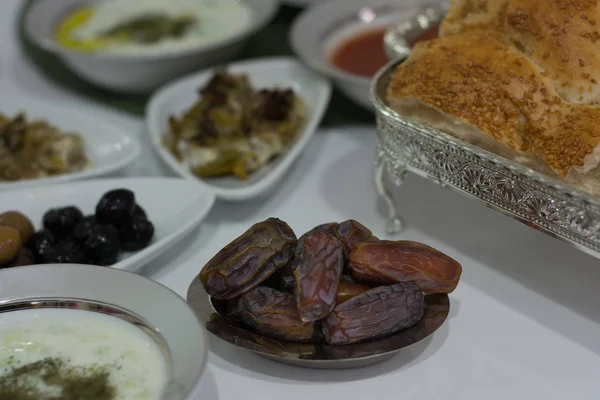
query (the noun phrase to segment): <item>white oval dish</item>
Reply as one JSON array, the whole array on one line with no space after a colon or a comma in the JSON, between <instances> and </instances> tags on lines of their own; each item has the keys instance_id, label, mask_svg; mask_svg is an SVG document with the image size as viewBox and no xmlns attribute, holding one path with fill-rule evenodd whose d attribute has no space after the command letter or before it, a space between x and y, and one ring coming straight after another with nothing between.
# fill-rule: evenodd
<instances>
[{"instance_id":1,"label":"white oval dish","mask_svg":"<svg viewBox=\"0 0 600 400\"><path fill-rule=\"evenodd\" d=\"M62 130L79 133L85 141L85 147L87 155L91 162L91 166L83 171L44 178L16 181L0 181L0 190L15 189L96 177L113 173L123 169L132 163L141 153L140 143L133 136L122 130L89 113L75 105L69 104L67 108L50 104L20 96L0 97L0 113L13 117L20 112L25 112L29 121L33 119L43 119Z\"/></svg>"},{"instance_id":2,"label":"white oval dish","mask_svg":"<svg viewBox=\"0 0 600 400\"><path fill-rule=\"evenodd\" d=\"M72 264L49 264L45 265L19 267L0 270L0 323L16 319L8 317L12 312L20 313L24 311L32 318L40 319L48 316L46 312L89 313L90 318L99 313L98 321L108 318L117 318L129 324L149 336L163 352L170 377L163 400L185 400L197 385L206 366L209 349L207 335L192 311L181 297L164 286L147 278L109 268Z\"/></svg>"},{"instance_id":3,"label":"white oval dish","mask_svg":"<svg viewBox=\"0 0 600 400\"><path fill-rule=\"evenodd\" d=\"M387 26L398 19L411 16L417 14L423 7L421 0L407 0L398 2L393 0L328 0L308 7L294 22L290 31L290 40L293 50L305 64L331 78L342 93L357 104L369 110L373 110L370 98L370 86L371 78L348 73L332 65L329 58L341 43L359 32Z\"/></svg>"},{"instance_id":4,"label":"white oval dish","mask_svg":"<svg viewBox=\"0 0 600 400\"><path fill-rule=\"evenodd\" d=\"M111 267L131 271L135 271L170 248L197 227L212 207L215 197L213 192L204 187L182 179L168 178L122 178L118 179L102 179L4 192L0 198L0 213L11 210L19 211L29 217L38 230L41 226L42 216L51 208L73 205L79 207L85 215L92 214L101 196L107 191L119 188L126 188L134 192L138 203L146 212L155 229L155 235L149 246L137 252L123 254L120 260Z\"/></svg>"},{"instance_id":5,"label":"white oval dish","mask_svg":"<svg viewBox=\"0 0 600 400\"><path fill-rule=\"evenodd\" d=\"M200 179L178 162L174 156L163 147L161 140L167 129L168 116L173 115L182 115L198 98L198 88L205 84L213 75L213 70L206 70L183 78L170 84L156 92L151 98L146 109L146 120L147 130L154 148L162 159L177 175L193 181L200 181L212 188L219 198L235 201L244 200L261 195L279 181L304 149L319 125L329 102L331 91L330 83L325 79L291 58L267 58L229 64L228 69L236 73L247 73L255 89L279 86L291 87L305 102L309 108L309 119L299 136L284 153L258 170L252 173L247 181L241 181L234 177L226 177L207 179Z\"/></svg>"},{"instance_id":6,"label":"white oval dish","mask_svg":"<svg viewBox=\"0 0 600 400\"><path fill-rule=\"evenodd\" d=\"M94 53L87 53L64 48L54 40L53 33L58 21L76 7L92 5L102 0L55 0L51 1L37 1L27 11L24 22L25 31L30 39L40 47L61 57L74 73L94 84L114 91L132 93L148 93L169 81L190 72L231 59L242 51L247 41L274 18L279 6L279 0L242 0L251 10L253 16L251 21L244 29L228 38L213 44L199 46L191 49L158 54L123 55L98 52Z\"/></svg>"}]
</instances>

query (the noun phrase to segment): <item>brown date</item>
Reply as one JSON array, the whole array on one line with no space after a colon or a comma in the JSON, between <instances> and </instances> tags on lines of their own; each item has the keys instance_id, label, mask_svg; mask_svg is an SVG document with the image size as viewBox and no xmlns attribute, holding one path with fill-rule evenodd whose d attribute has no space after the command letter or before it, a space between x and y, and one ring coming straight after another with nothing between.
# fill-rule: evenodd
<instances>
[{"instance_id":1,"label":"brown date","mask_svg":"<svg viewBox=\"0 0 600 400\"><path fill-rule=\"evenodd\" d=\"M348 282L342 279L339 285L337 294L336 299L336 304L340 304L358 295L363 293L371 288L370 286L358 283Z\"/></svg>"},{"instance_id":2,"label":"brown date","mask_svg":"<svg viewBox=\"0 0 600 400\"><path fill-rule=\"evenodd\" d=\"M317 232L324 232L333 234L338 224L336 223L325 223L327 224L322 224L315 227L301 236L298 240L296 247L294 259L284 267L282 268L281 285L282 290L290 293L294 293L296 284L294 273L299 263L300 253L305 241L307 237Z\"/></svg>"},{"instance_id":3,"label":"brown date","mask_svg":"<svg viewBox=\"0 0 600 400\"><path fill-rule=\"evenodd\" d=\"M358 244L367 241L371 241L378 240L367 227L354 220L347 220L337 225L335 232L336 235L344 247L344 253L346 260L348 259L352 249Z\"/></svg>"},{"instance_id":4,"label":"brown date","mask_svg":"<svg viewBox=\"0 0 600 400\"><path fill-rule=\"evenodd\" d=\"M303 322L298 316L296 301L294 295L263 286L259 286L237 299L233 313L235 315L229 315L235 320L240 320L257 332L266 336L278 339L299 342L312 342L315 336L315 322Z\"/></svg>"},{"instance_id":5,"label":"brown date","mask_svg":"<svg viewBox=\"0 0 600 400\"><path fill-rule=\"evenodd\" d=\"M377 282L382 283L415 282L425 293L450 293L457 287L462 271L462 267L458 262L435 249L420 243L409 241L379 241L377 242L367 242L356 245L350 254L349 266L354 276L363 281Z\"/></svg>"},{"instance_id":6,"label":"brown date","mask_svg":"<svg viewBox=\"0 0 600 400\"><path fill-rule=\"evenodd\" d=\"M296 280L296 292L299 314L301 319L306 322L319 320L325 318L334 308L340 279L344 265L343 247L339 241L334 235L323 232L316 232L305 239L299 255L299 264L294 273Z\"/></svg>"},{"instance_id":7,"label":"brown date","mask_svg":"<svg viewBox=\"0 0 600 400\"><path fill-rule=\"evenodd\" d=\"M391 285L373 288L341 304L337 305L333 311L322 324L322 331L325 341L331 345L344 345L376 339L381 337L388 336L415 325L423 318L426 309L426 305L423 294L417 285L413 283L400 283Z\"/></svg>"},{"instance_id":8,"label":"brown date","mask_svg":"<svg viewBox=\"0 0 600 400\"><path fill-rule=\"evenodd\" d=\"M290 227L284 222L275 218L271 218L256 224L217 253L204 267L200 273L200 279L208 294L217 299L225 300L234 298L255 288L267 279L275 272L289 262L293 255L296 243L296 236Z\"/></svg>"}]
</instances>

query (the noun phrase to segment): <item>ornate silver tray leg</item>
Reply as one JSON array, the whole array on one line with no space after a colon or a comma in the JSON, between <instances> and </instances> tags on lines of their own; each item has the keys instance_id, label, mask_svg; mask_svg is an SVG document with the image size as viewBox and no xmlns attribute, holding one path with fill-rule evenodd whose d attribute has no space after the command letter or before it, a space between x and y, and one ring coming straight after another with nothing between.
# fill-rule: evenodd
<instances>
[{"instance_id":1,"label":"ornate silver tray leg","mask_svg":"<svg viewBox=\"0 0 600 400\"><path fill-rule=\"evenodd\" d=\"M374 159L373 177L376 190L378 195L385 202L388 209L388 216L386 224L386 232L389 234L395 234L400 233L403 229L403 224L398 212L393 198L385 184L383 177L386 170L387 162L385 159L385 155L380 144L378 144L376 148ZM407 170L404 163L397 163L394 167L394 174L390 174L394 184L400 186L403 182L406 176Z\"/></svg>"}]
</instances>

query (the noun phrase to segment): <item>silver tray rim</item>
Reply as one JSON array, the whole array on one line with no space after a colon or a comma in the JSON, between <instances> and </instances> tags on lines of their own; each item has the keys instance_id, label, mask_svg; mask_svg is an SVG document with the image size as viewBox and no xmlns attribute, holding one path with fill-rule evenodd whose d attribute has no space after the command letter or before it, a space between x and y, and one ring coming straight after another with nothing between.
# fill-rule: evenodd
<instances>
[{"instance_id":1,"label":"silver tray rim","mask_svg":"<svg viewBox=\"0 0 600 400\"><path fill-rule=\"evenodd\" d=\"M416 131L432 139L462 147L469 150L475 155L502 167L507 168L516 175L523 175L541 185L547 187L549 192L553 190L591 205L600 207L600 198L584 191L567 182L551 177L513 161L466 142L446 133L418 122L406 119L390 107L387 101L385 90L396 67L404 61L410 50L406 49L406 55L388 63L375 74L370 86L370 96L377 113L381 115L386 119Z\"/></svg>"},{"instance_id":2,"label":"silver tray rim","mask_svg":"<svg viewBox=\"0 0 600 400\"><path fill-rule=\"evenodd\" d=\"M427 343L447 321L450 315L451 301L447 294L433 294L426 296L428 308L422 320L414 326L390 336L371 341L342 346L325 346L291 342L269 338L229 321L215 306L215 299L209 296L197 274L188 287L186 298L188 304L211 335L238 348L246 350L280 363L307 368L322 369L350 369L367 367L384 361L420 343Z\"/></svg>"}]
</instances>

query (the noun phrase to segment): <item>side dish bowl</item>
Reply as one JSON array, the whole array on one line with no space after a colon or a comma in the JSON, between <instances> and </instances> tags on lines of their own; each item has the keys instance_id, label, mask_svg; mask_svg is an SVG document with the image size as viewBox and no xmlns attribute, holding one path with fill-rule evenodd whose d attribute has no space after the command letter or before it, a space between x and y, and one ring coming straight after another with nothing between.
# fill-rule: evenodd
<instances>
[{"instance_id":1,"label":"side dish bowl","mask_svg":"<svg viewBox=\"0 0 600 400\"><path fill-rule=\"evenodd\" d=\"M320 3L310 7L295 20L290 31L290 40L293 50L306 65L333 79L339 90L356 103L370 110L373 108L369 98L369 85L372 77L356 75L345 71L333 65L332 60L333 53L350 40L363 33L381 29L383 37L383 29L399 19L411 17L421 9L417 1L396 2L391 0L372 0L367 2L363 0L333 0ZM380 48L383 53L383 39Z\"/></svg>"},{"instance_id":2,"label":"side dish bowl","mask_svg":"<svg viewBox=\"0 0 600 400\"><path fill-rule=\"evenodd\" d=\"M278 340L257 334L246 328L232 322L225 317L225 310L220 302L210 297L197 276L188 288L187 301L201 322L205 324L208 331L216 337L242 349L248 350L278 362L305 367L321 369L344 369L364 367L384 361L397 354L402 350L423 340L430 336L443 324L447 317L450 309L450 302L447 294L438 294L426 296L427 310L424 317L417 325L393 335L379 340L342 346L319 346Z\"/></svg>"},{"instance_id":3,"label":"side dish bowl","mask_svg":"<svg viewBox=\"0 0 600 400\"><path fill-rule=\"evenodd\" d=\"M25 310L31 310L42 316L47 309L76 309L72 312L81 312L98 313L123 320L146 333L162 351L170 378L162 399L169 400L185 400L196 386L206 366L208 351L207 336L192 311L178 295L160 284L149 279L129 273L108 268L71 264L57 265L30 266L11 269L0 270L0 321L4 315Z\"/></svg>"},{"instance_id":4,"label":"side dish bowl","mask_svg":"<svg viewBox=\"0 0 600 400\"><path fill-rule=\"evenodd\" d=\"M93 214L97 203L103 194L114 189L125 188L133 192L137 203L144 209L147 216L154 226L154 235L148 246L138 251L124 253L111 268L131 271L135 271L169 249L191 232L205 218L212 206L215 198L213 192L201 185L180 179L166 178L124 178L120 179L106 179L40 187L6 192L0 197L0 213L11 210L19 211L29 218L37 229L41 228L43 215L50 209L71 206L77 207L86 215Z\"/></svg>"},{"instance_id":5,"label":"side dish bowl","mask_svg":"<svg viewBox=\"0 0 600 400\"><path fill-rule=\"evenodd\" d=\"M85 151L90 162L90 166L83 171L34 179L14 181L0 181L0 190L15 189L91 178L115 173L123 169L135 161L141 152L140 145L133 135L103 120L89 111L76 105L69 105L68 110L61 107L20 96L10 96L6 94L0 96L0 113L13 118L22 111L30 121L37 120L43 120L63 131L78 133L84 141Z\"/></svg>"},{"instance_id":6,"label":"side dish bowl","mask_svg":"<svg viewBox=\"0 0 600 400\"><path fill-rule=\"evenodd\" d=\"M163 137L167 131L169 118L172 115L181 116L198 98L198 89L207 83L213 75L214 70L207 70L185 77L170 84L156 92L150 100L146 109L146 127L154 148L165 163L174 173L187 179L207 185L216 193L217 197L229 200L243 200L258 196L273 187L293 164L317 129L326 110L330 98L331 88L327 80L290 58L269 58L233 63L228 66L228 70L234 73L243 73L247 75L252 85L257 88L278 87L291 87L308 107L308 118L295 140L276 158L252 173L245 182L231 176L206 179L200 179L179 162L163 145Z\"/></svg>"},{"instance_id":7,"label":"side dish bowl","mask_svg":"<svg viewBox=\"0 0 600 400\"><path fill-rule=\"evenodd\" d=\"M29 38L40 47L61 57L67 66L81 77L97 85L110 90L131 93L148 93L165 83L175 78L198 69L219 63L232 58L241 51L249 38L272 20L279 6L278 0L242 0L250 8L252 15L250 23L238 33L214 44L199 46L190 50L185 50L153 55L120 55L98 52L83 52L65 48L54 39L54 33L59 21L76 8L93 5L105 0L56 0L54 1L36 1L27 11L25 18L25 30Z\"/></svg>"}]
</instances>

